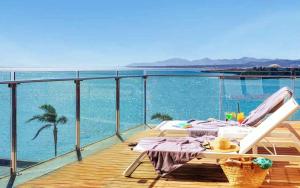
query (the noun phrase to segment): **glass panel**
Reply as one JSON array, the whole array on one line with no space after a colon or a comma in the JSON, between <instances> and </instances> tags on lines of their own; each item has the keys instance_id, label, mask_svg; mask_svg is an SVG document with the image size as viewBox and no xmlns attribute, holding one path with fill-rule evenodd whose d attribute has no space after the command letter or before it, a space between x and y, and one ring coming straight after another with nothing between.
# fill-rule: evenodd
<instances>
[{"instance_id":1,"label":"glass panel","mask_svg":"<svg viewBox=\"0 0 300 188\"><path fill-rule=\"evenodd\" d=\"M10 99L10 90L8 86L3 84L0 84L0 133L0 177L4 176L9 175L10 171L10 121L11 106Z\"/></svg>"},{"instance_id":2,"label":"glass panel","mask_svg":"<svg viewBox=\"0 0 300 188\"><path fill-rule=\"evenodd\" d=\"M10 76L10 72L0 72L0 81L9 81L11 79Z\"/></svg>"},{"instance_id":3,"label":"glass panel","mask_svg":"<svg viewBox=\"0 0 300 188\"><path fill-rule=\"evenodd\" d=\"M156 113L166 113L175 119L185 120L192 119L196 119L219 118L219 78L195 77L148 77L147 82L147 118L148 122L153 123L158 123L158 121L151 121L151 116Z\"/></svg>"},{"instance_id":4,"label":"glass panel","mask_svg":"<svg viewBox=\"0 0 300 188\"><path fill-rule=\"evenodd\" d=\"M99 141L110 136L114 135L115 131L115 79L104 79L102 80L87 80L81 82L81 145L83 146L94 142Z\"/></svg>"},{"instance_id":5,"label":"glass panel","mask_svg":"<svg viewBox=\"0 0 300 188\"><path fill-rule=\"evenodd\" d=\"M75 71L30 71L26 72L16 72L16 80L23 80L32 79L30 80L39 79L57 79L72 78L76 78L77 74Z\"/></svg>"},{"instance_id":6,"label":"glass panel","mask_svg":"<svg viewBox=\"0 0 300 188\"><path fill-rule=\"evenodd\" d=\"M121 126L120 124L121 131L124 131L134 127L136 127L143 124L143 97L143 79L141 78L122 78L120 81L120 118Z\"/></svg>"},{"instance_id":7,"label":"glass panel","mask_svg":"<svg viewBox=\"0 0 300 188\"><path fill-rule=\"evenodd\" d=\"M225 78L223 88L222 107L223 105L222 117L224 120L224 114L227 112L237 112L239 107L241 112L244 112L246 116L259 105L268 97L281 88L285 86L292 88L292 83L291 79L287 78L263 78L265 79L259 78L252 78L230 79Z\"/></svg>"},{"instance_id":8,"label":"glass panel","mask_svg":"<svg viewBox=\"0 0 300 188\"><path fill-rule=\"evenodd\" d=\"M300 103L300 78L296 78L295 80L294 78L294 94L295 98L299 105ZM293 117L293 120L295 120L299 121L300 119L300 111L298 110Z\"/></svg>"},{"instance_id":9,"label":"glass panel","mask_svg":"<svg viewBox=\"0 0 300 188\"><path fill-rule=\"evenodd\" d=\"M57 155L60 155L70 151L74 150L75 140L75 83L70 81L68 82L59 82L37 83L20 84L17 89L18 111L17 110L18 118L17 132L18 138L17 142L18 146L17 148L18 168L19 170L36 163L50 159L55 157L54 136L54 132L53 121L49 122L44 122L34 121L27 123L27 121L35 115L45 114L43 110L38 108L42 105L47 104L52 105L56 110L58 116L55 120L64 115L68 120L65 124L61 123L57 125L58 132L57 133ZM43 129L37 137L33 139L40 128L48 124L52 126L44 129Z\"/></svg>"},{"instance_id":10,"label":"glass panel","mask_svg":"<svg viewBox=\"0 0 300 188\"><path fill-rule=\"evenodd\" d=\"M238 70L233 70L235 69L230 70L226 70L218 71L221 73L225 75L238 75L243 76L248 75L259 76L257 75L268 76L287 76L291 76L292 74L292 72L291 71L283 70L278 70L266 67L254 67L253 69L243 70L244 71ZM207 71L210 72L214 72L212 71Z\"/></svg>"},{"instance_id":11,"label":"glass panel","mask_svg":"<svg viewBox=\"0 0 300 188\"><path fill-rule=\"evenodd\" d=\"M148 75L162 75L160 74L167 75L194 75L205 74L199 69L173 69L167 68L169 69L148 69L144 72ZM212 74L211 72L210 74ZM217 74L219 74L218 72Z\"/></svg>"},{"instance_id":12,"label":"glass panel","mask_svg":"<svg viewBox=\"0 0 300 188\"><path fill-rule=\"evenodd\" d=\"M80 71L79 73L79 77L81 78L102 77L109 77L116 76L116 71L108 70L106 71Z\"/></svg>"},{"instance_id":13,"label":"glass panel","mask_svg":"<svg viewBox=\"0 0 300 188\"><path fill-rule=\"evenodd\" d=\"M143 76L144 72L143 70L121 70L117 73L119 73L119 76Z\"/></svg>"}]
</instances>

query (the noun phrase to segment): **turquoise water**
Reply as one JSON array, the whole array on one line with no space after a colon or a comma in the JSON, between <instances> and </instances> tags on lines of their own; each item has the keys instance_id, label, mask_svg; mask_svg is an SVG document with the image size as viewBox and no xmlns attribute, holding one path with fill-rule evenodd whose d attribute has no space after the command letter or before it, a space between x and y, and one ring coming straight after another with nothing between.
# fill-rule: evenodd
<instances>
[{"instance_id":1,"label":"turquoise water","mask_svg":"<svg viewBox=\"0 0 300 188\"><path fill-rule=\"evenodd\" d=\"M237 111L237 104L239 103L241 110L247 114L264 100L268 96L283 86L288 86L295 89L296 96L300 91L300 80L282 79L228 79L220 80L216 77L186 77L174 76L170 77L150 76L147 80L147 123L159 123L151 120L151 115L157 112L167 113L175 119L191 119L224 118L224 113L228 111ZM34 122L24 123L32 116L40 113L38 106L46 103L55 106L59 115L65 115L68 119L67 124L58 126L58 155L74 150L75 144L75 85L73 81L64 81L62 82L34 83L19 84L17 89L18 109L18 127L17 154L18 160L40 162L54 157L54 151L52 129L45 129L35 140L31 140L42 124ZM104 79L100 80L86 80L81 82L81 145L84 146L111 136L115 133L115 79ZM121 132L142 124L144 120L144 95L142 78L123 78L120 82L120 108ZM10 159L10 91L7 85L0 85L0 159ZM16 78L20 80L29 79L73 78L77 77L77 72L16 72ZM116 71L85 71L80 73L80 77L116 76ZM199 74L199 71L154 71L148 70L146 74ZM136 70L134 71L121 71L117 74L122 76L129 75L143 75L144 71ZM0 75L0 80L10 80L10 74L3 71ZM296 114L292 119L300 119L300 114Z\"/></svg>"}]
</instances>

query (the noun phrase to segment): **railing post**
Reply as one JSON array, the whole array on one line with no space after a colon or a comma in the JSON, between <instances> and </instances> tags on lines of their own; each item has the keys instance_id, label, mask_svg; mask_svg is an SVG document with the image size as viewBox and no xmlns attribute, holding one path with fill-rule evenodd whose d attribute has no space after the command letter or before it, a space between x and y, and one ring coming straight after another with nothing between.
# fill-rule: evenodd
<instances>
[{"instance_id":1,"label":"railing post","mask_svg":"<svg viewBox=\"0 0 300 188\"><path fill-rule=\"evenodd\" d=\"M221 119L221 116L223 108L223 103L222 99L223 95L224 78L225 77L221 76L219 78L219 119Z\"/></svg>"},{"instance_id":2,"label":"railing post","mask_svg":"<svg viewBox=\"0 0 300 188\"><path fill-rule=\"evenodd\" d=\"M80 146L80 80L75 80L76 88L76 149L75 147L77 154L78 160L82 160Z\"/></svg>"},{"instance_id":3,"label":"railing post","mask_svg":"<svg viewBox=\"0 0 300 188\"><path fill-rule=\"evenodd\" d=\"M297 97L296 90L295 91L296 87L295 89L296 85L295 87L297 77L295 76L293 76L291 77L292 81L292 88L294 96ZM291 117L291 120L296 120L296 116L294 113Z\"/></svg>"},{"instance_id":4,"label":"railing post","mask_svg":"<svg viewBox=\"0 0 300 188\"><path fill-rule=\"evenodd\" d=\"M143 101L144 99L144 125L145 129L147 127L151 129L153 128L147 124L147 77L145 74L143 77L144 84L143 85L144 88L143 89L144 97Z\"/></svg>"},{"instance_id":5,"label":"railing post","mask_svg":"<svg viewBox=\"0 0 300 188\"><path fill-rule=\"evenodd\" d=\"M292 76L292 89L295 95L295 88L296 76Z\"/></svg>"},{"instance_id":6,"label":"railing post","mask_svg":"<svg viewBox=\"0 0 300 188\"><path fill-rule=\"evenodd\" d=\"M16 176L17 168L17 85L16 83L12 83L8 85L11 89L11 157L10 172L11 176Z\"/></svg>"},{"instance_id":7,"label":"railing post","mask_svg":"<svg viewBox=\"0 0 300 188\"><path fill-rule=\"evenodd\" d=\"M144 90L143 88L144 100L143 98L144 102L144 125L147 125L147 76L143 76L143 80L144 84L143 83Z\"/></svg>"},{"instance_id":8,"label":"railing post","mask_svg":"<svg viewBox=\"0 0 300 188\"><path fill-rule=\"evenodd\" d=\"M11 71L13 72L10 72L10 79L11 81L15 81L16 79L16 75L15 71Z\"/></svg>"},{"instance_id":9,"label":"railing post","mask_svg":"<svg viewBox=\"0 0 300 188\"><path fill-rule=\"evenodd\" d=\"M116 84L116 128L115 132L116 130L116 135L120 137L120 78L118 77L115 78Z\"/></svg>"}]
</instances>

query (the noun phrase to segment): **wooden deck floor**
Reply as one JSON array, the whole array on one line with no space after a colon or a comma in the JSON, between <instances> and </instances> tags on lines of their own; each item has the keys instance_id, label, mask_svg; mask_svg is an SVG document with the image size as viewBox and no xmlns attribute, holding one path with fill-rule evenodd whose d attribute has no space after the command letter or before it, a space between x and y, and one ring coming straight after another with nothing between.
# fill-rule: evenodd
<instances>
[{"instance_id":1,"label":"wooden deck floor","mask_svg":"<svg viewBox=\"0 0 300 188\"><path fill-rule=\"evenodd\" d=\"M114 188L125 187L184 187L188 188L211 187L230 187L228 182L220 167L210 160L194 160L173 172L165 178L161 178L156 175L152 166L147 159L140 165L130 178L123 177L122 173L131 162L137 157L137 153L131 151L127 144L138 139L138 138L148 136L157 136L157 132L152 130L150 131L141 132L124 143L115 145L108 149L99 152L83 159L82 161L73 163L64 167L19 186L20 187L110 187ZM271 172L264 183L263 187L300 187L300 164L276 163L273 167ZM286 152L294 152L296 151L291 149L290 151L283 151Z\"/></svg>"}]
</instances>

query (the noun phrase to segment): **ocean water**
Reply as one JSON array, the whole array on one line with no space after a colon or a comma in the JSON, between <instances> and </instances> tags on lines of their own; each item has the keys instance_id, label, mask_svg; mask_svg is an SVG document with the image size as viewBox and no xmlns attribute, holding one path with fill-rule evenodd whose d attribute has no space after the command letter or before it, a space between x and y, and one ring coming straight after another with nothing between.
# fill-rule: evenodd
<instances>
[{"instance_id":1,"label":"ocean water","mask_svg":"<svg viewBox=\"0 0 300 188\"><path fill-rule=\"evenodd\" d=\"M217 118L224 119L225 112L237 110L238 103L241 110L247 114L258 105L267 97L280 88L286 86L293 88L297 97L300 92L300 79L283 79L220 79L216 77L148 76L147 81L147 92L146 101L147 123L159 123L150 119L155 112L167 113L175 119L198 119ZM58 154L60 155L73 150L75 146L75 85L73 81L58 81L60 82L37 83L22 83L17 86L18 109L17 114L18 119L17 132L17 160L36 162L40 162L54 157L54 150L52 128L43 130L37 138L32 140L37 131L43 124L36 122L26 123L26 121L34 115L41 113L39 106L43 104L52 104L56 109L58 114L66 116L68 120L67 124L58 126ZM97 80L86 80L81 82L81 145L84 146L114 135L115 131L115 96L116 82L114 78ZM120 82L120 116L122 132L142 124L144 120L144 91L142 78L122 78ZM0 84L0 160L10 160L10 90L6 84ZM72 78L77 76L76 72L68 71L64 72L16 72L16 79L20 80L33 79ZM122 76L143 75L146 71L138 70L132 71L86 71L80 72L80 77L106 77L118 75ZM192 75L201 73L200 71L190 70L173 71L167 70L147 70L146 73L150 75L169 74ZM0 72L0 80L10 80L10 73ZM300 119L300 114L296 113L291 119Z\"/></svg>"}]
</instances>

